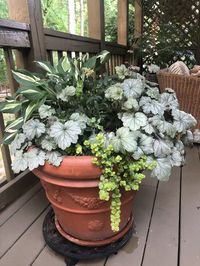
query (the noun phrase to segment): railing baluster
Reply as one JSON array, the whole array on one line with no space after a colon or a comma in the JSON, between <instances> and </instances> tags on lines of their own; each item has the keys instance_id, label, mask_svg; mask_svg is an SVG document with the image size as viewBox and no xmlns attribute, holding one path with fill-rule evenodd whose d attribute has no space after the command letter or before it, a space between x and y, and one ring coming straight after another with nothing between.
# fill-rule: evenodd
<instances>
[{"instance_id":1,"label":"railing baluster","mask_svg":"<svg viewBox=\"0 0 200 266\"><path fill-rule=\"evenodd\" d=\"M1 150L3 161L6 177L7 181L13 180L14 176L13 172L11 168L11 158L9 148L8 146L3 144L3 136L5 127L4 124L4 120L3 115L0 111L0 136Z\"/></svg>"}]
</instances>

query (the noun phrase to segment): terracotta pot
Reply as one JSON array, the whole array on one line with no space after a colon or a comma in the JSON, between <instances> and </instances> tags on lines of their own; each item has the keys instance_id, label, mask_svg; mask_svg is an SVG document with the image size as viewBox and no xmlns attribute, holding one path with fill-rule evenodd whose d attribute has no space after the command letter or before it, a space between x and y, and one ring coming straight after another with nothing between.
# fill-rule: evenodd
<instances>
[{"instance_id":1,"label":"terracotta pot","mask_svg":"<svg viewBox=\"0 0 200 266\"><path fill-rule=\"evenodd\" d=\"M54 210L56 218L56 227L63 236L71 241L80 245L89 246L98 246L108 244L115 241L124 235L129 230L133 223L132 214L133 201L135 193L122 191L121 221L120 226L120 230L117 234L112 232L110 224L110 202L101 201L99 198L99 178L101 174L101 170L92 163L92 156L66 156L59 167L52 166L46 162L44 166L34 170L33 173L40 178L42 184L46 192L47 197L51 204Z\"/></svg>"}]
</instances>

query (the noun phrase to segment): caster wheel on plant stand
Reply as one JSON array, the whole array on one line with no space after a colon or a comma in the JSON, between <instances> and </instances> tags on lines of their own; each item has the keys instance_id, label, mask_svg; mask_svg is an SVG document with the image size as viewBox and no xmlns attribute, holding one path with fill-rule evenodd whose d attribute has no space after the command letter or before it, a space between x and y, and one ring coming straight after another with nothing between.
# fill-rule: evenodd
<instances>
[{"instance_id":1,"label":"caster wheel on plant stand","mask_svg":"<svg viewBox=\"0 0 200 266\"><path fill-rule=\"evenodd\" d=\"M63 256L65 260L66 266L74 266L81 260L90 260L109 257L108 256L116 253L129 241L132 236L133 232L133 228L130 228L128 232L121 238L115 242L108 245L97 247L87 247L78 245L73 243L66 239L60 234L56 228L54 221L54 213L52 208L47 214L44 220L43 227L43 234L45 241L49 247L57 253Z\"/></svg>"}]
</instances>

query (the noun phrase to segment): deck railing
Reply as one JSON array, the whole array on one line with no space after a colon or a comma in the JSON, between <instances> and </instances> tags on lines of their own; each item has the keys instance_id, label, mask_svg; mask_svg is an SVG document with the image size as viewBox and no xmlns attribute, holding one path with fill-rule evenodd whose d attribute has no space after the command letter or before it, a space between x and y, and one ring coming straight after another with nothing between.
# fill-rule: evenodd
<instances>
[{"instance_id":1,"label":"deck railing","mask_svg":"<svg viewBox=\"0 0 200 266\"><path fill-rule=\"evenodd\" d=\"M113 74L115 66L128 61L133 65L133 59L132 55L127 56L128 47L127 46L127 36L123 33L127 32L128 0L119 0L118 22L119 26L118 37L118 43L113 43L105 42L104 7L104 0L88 0L88 17L89 33L92 37L84 37L49 29L43 28L42 16L42 12L40 0L22 0L16 1L8 0L8 7L14 9L17 4L19 13L19 5L23 5L27 3L27 14L17 14L9 12L15 20L4 20L0 19L0 47L4 52L10 95L14 94L18 86L12 75L12 70L18 68L23 68L31 70L35 70L34 60L48 60L53 63L55 58L60 59L64 54L70 57L77 56L81 54L89 53L91 56L98 53L104 49L110 51L111 57L106 66L107 73ZM5 170L6 180L4 187L0 187L0 209L13 200L36 180L28 171L17 176L12 172L11 165L12 161L8 145L1 144L1 152ZM2 142L5 125L4 116L0 112L0 141ZM22 17L27 19L26 23L17 21L18 19L22 21ZM94 18L95 11L97 15L94 23L90 20ZM124 31L122 31L122 22L124 26ZM21 12L25 12L24 7ZM27 179L27 174L30 177Z\"/></svg>"}]
</instances>

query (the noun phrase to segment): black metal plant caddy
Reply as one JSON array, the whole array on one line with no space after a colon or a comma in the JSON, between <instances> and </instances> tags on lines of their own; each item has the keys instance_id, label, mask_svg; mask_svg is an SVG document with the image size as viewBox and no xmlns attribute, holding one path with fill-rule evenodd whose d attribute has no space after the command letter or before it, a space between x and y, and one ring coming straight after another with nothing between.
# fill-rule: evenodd
<instances>
[{"instance_id":1,"label":"black metal plant caddy","mask_svg":"<svg viewBox=\"0 0 200 266\"><path fill-rule=\"evenodd\" d=\"M55 226L54 219L54 213L52 209L50 209L45 218L43 224L43 235L46 242L49 247L56 252L64 257L67 266L73 266L77 264L81 260L91 260L106 257L112 254L116 254L118 251L120 249L128 242L131 237L133 233L133 228L130 229L122 238L115 242L111 244L99 247L84 247L73 243L64 238L58 231Z\"/></svg>"}]
</instances>

